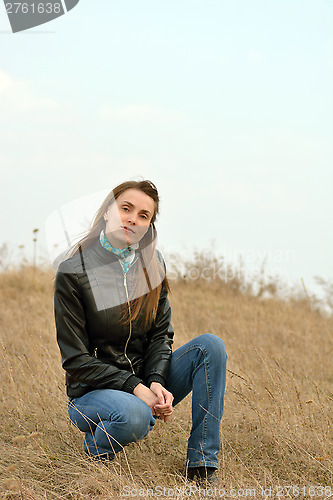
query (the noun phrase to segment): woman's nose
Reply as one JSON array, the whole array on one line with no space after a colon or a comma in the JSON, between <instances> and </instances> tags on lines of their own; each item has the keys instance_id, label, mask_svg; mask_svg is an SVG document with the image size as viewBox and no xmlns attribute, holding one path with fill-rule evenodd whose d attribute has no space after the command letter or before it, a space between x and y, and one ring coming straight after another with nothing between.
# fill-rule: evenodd
<instances>
[{"instance_id":1,"label":"woman's nose","mask_svg":"<svg viewBox=\"0 0 333 500\"><path fill-rule=\"evenodd\" d=\"M136 224L136 215L132 213L133 214L128 215L128 223L130 223L134 225Z\"/></svg>"}]
</instances>

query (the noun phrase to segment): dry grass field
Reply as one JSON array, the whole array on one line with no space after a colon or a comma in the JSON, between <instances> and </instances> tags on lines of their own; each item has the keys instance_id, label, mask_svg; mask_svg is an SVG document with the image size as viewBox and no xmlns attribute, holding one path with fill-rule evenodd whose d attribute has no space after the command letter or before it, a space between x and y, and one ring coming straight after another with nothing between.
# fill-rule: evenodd
<instances>
[{"instance_id":1,"label":"dry grass field","mask_svg":"<svg viewBox=\"0 0 333 500\"><path fill-rule=\"evenodd\" d=\"M184 478L186 443L190 428L190 396L176 407L172 420L166 424L158 421L149 436L141 442L130 445L108 466L93 461L83 454L81 433L69 423L63 373L56 341L53 314L53 272L28 267L0 274L0 370L1 375L0 462L0 499L56 499L77 500L144 497L177 498L329 498L332 487L333 327L333 318L323 316L311 309L306 301L263 300L234 290L219 280L209 282L197 280L172 282L171 300L175 333L175 348L201 333L212 332L224 339L228 355L228 366L225 410L222 422L219 479L219 490L198 490Z\"/></svg>"}]
</instances>

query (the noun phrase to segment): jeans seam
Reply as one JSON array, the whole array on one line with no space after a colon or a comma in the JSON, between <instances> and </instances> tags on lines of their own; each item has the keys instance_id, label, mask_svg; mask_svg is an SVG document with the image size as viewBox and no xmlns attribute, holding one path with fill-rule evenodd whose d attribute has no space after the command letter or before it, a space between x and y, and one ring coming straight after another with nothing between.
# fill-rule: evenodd
<instances>
[{"instance_id":1,"label":"jeans seam","mask_svg":"<svg viewBox=\"0 0 333 500\"><path fill-rule=\"evenodd\" d=\"M210 406L211 398L211 394L209 381L208 372L209 365L208 361L207 354L204 349L201 346L200 349L204 357L205 376L206 380L206 385L208 397L208 406ZM206 409L206 413L205 414L203 423L204 431L203 447L205 448L206 444L207 434L207 415L208 409ZM205 458L203 453L203 459L205 462Z\"/></svg>"}]
</instances>

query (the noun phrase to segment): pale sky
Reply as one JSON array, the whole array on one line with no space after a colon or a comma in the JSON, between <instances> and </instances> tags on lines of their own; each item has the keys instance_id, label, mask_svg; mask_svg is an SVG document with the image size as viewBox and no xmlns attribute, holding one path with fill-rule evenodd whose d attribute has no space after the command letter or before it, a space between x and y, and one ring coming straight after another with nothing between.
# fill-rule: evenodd
<instances>
[{"instance_id":1,"label":"pale sky","mask_svg":"<svg viewBox=\"0 0 333 500\"><path fill-rule=\"evenodd\" d=\"M45 220L58 208L81 198L107 192L120 182L140 176L150 179L157 185L161 196L161 214L157 223L160 245L165 252L208 248L214 240L216 252L232 259L240 250L251 267L254 256L270 255L270 265L290 279L303 279L310 288L315 275L332 280L333 230L333 5L331 0L131 0L80 0L79 4L66 15L42 26L20 33L12 34L4 6L0 4L0 95L1 243L8 242L16 253L19 244L25 244L27 254L32 251L32 229L40 228L40 242L46 249ZM78 224L89 205L84 201L76 205Z\"/></svg>"}]
</instances>

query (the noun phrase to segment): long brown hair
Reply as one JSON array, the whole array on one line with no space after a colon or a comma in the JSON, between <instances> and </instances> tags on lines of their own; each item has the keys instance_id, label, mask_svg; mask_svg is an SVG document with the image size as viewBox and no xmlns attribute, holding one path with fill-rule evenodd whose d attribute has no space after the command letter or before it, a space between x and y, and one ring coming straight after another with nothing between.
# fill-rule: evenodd
<instances>
[{"instance_id":1,"label":"long brown hair","mask_svg":"<svg viewBox=\"0 0 333 500\"><path fill-rule=\"evenodd\" d=\"M169 291L170 287L162 264L158 260L155 249L156 239L156 232L155 223L156 217L159 212L159 195L156 187L150 180L143 180L141 181L127 181L115 187L106 197L95 215L88 233L78 242L74 245L71 255L79 253L93 245L99 237L102 230L105 230L105 225L104 215L107 211L109 207L122 193L128 189L137 189L145 193L154 200L154 213L148 231L139 242L139 254L145 278L149 289L148 293L140 293L139 287L141 280L137 280L136 287L133 291L136 298L130 300L129 309L125 303L122 309L122 323L126 325L131 321L136 322L141 316L140 325L145 328L153 322L156 316L162 285Z\"/></svg>"}]
</instances>

